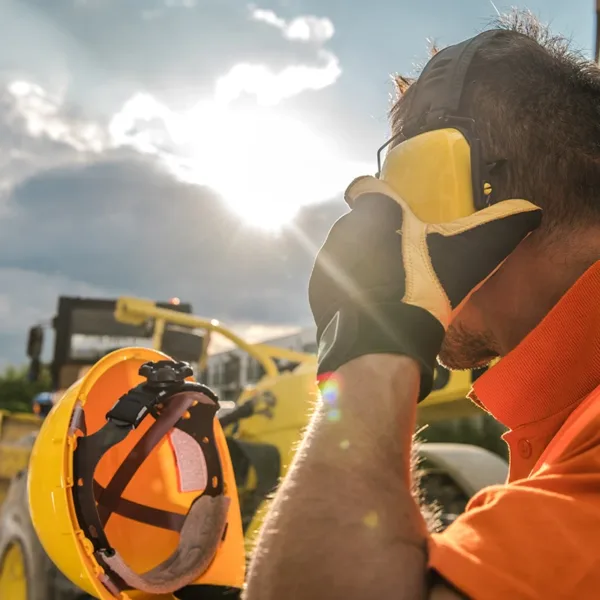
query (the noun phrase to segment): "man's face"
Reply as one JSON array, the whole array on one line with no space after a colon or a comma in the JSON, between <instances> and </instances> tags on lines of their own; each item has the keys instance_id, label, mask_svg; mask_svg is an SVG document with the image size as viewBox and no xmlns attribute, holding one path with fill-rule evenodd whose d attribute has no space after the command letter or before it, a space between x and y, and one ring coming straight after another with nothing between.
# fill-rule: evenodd
<instances>
[{"instance_id":1,"label":"man's face","mask_svg":"<svg viewBox=\"0 0 600 600\"><path fill-rule=\"evenodd\" d=\"M540 262L540 255L531 248L531 244L526 240L509 257L498 271L478 290L471 297L453 320L446 334L438 359L442 365L453 370L461 370L475 368L487 365L494 359L504 355L515 347L539 321L549 307L543 302L531 302L537 295L541 272L545 270Z\"/></svg>"},{"instance_id":2,"label":"man's face","mask_svg":"<svg viewBox=\"0 0 600 600\"><path fill-rule=\"evenodd\" d=\"M477 368L486 365L499 356L504 356L519 344L528 333L537 326L543 318L582 272L582 267L576 268L565 265L564 254L549 253L536 243L537 231L518 246L493 276L473 294L453 320L446 334L438 360L447 368L456 370Z\"/></svg>"}]
</instances>

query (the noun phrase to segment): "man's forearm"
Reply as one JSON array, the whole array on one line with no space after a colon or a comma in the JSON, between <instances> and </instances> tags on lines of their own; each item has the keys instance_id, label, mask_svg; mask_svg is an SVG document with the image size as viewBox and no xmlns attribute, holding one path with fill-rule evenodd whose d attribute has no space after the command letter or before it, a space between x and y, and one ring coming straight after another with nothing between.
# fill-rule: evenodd
<instances>
[{"instance_id":1,"label":"man's forearm","mask_svg":"<svg viewBox=\"0 0 600 600\"><path fill-rule=\"evenodd\" d=\"M351 600L355 598L380 597L411 600L424 597L427 529L411 493L410 457L420 374L416 363L409 358L386 355L360 357L339 369L325 391L288 474L276 496L262 530L249 575L245 600L313 599L322 598Z\"/></svg>"}]
</instances>

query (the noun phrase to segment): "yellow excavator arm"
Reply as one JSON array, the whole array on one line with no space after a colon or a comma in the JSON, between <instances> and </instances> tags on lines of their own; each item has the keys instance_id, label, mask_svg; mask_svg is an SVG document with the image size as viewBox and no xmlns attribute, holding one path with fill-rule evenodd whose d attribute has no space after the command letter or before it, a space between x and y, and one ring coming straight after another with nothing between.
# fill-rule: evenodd
<instances>
[{"instance_id":1,"label":"yellow excavator arm","mask_svg":"<svg viewBox=\"0 0 600 600\"><path fill-rule=\"evenodd\" d=\"M280 374L274 359L284 360L299 364L298 368L304 371L312 369L316 370L316 360L315 355L259 343L249 343L216 320L204 318L157 306L154 301L132 297L122 297L117 300L115 315L117 321L138 326L150 320L154 321L153 348L160 348L166 324L205 330L206 334L202 354L198 359L199 371L206 365L210 340L213 334L219 334L227 339L240 349L246 352L260 364L264 370L264 379L272 379ZM441 386L433 391L430 395L419 407L419 421L428 422L477 414L480 410L466 398L472 383L472 372L468 371L447 372L440 369L445 378Z\"/></svg>"},{"instance_id":2,"label":"yellow excavator arm","mask_svg":"<svg viewBox=\"0 0 600 600\"><path fill-rule=\"evenodd\" d=\"M150 319L154 319L154 329L153 346L159 349L166 323L179 326L204 330L207 334L206 339L210 341L212 334L219 334L227 339L240 349L246 352L260 363L265 371L265 376L270 377L278 376L279 371L273 359L280 359L300 363L314 360L313 355L263 344L253 344L246 341L214 319L208 319L159 307L153 301L131 297L120 297L117 301L115 313L115 319L120 322L139 326ZM198 359L198 363L201 369L206 360L208 352L208 342L203 349L202 355Z\"/></svg>"}]
</instances>

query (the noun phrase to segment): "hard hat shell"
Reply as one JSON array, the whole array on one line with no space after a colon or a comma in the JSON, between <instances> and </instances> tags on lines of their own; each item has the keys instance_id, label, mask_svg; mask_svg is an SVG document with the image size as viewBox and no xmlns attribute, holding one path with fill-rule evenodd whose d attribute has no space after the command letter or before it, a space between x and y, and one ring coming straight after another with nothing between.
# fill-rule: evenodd
<instances>
[{"instance_id":1,"label":"hard hat shell","mask_svg":"<svg viewBox=\"0 0 600 600\"><path fill-rule=\"evenodd\" d=\"M32 521L41 543L49 557L71 581L89 594L102 600L155 599L173 597L136 591L115 596L101 581L104 570L95 558L92 545L78 522L73 497L73 458L78 436L72 425L75 408L80 404L85 416L87 435L93 434L106 423L106 414L120 397L144 380L138 373L140 366L149 361L170 360L167 355L152 349L136 347L120 349L103 357L77 382L68 389L45 419L37 437L30 459L28 478L28 492ZM214 424L215 439L221 462L225 494L230 499L226 533L209 567L194 584L228 586L242 588L245 572L245 559L242 526L234 474L225 437L216 418ZM127 487L123 495L127 500L158 509L185 514L198 493L180 490L174 452L166 437L151 452ZM179 537L178 533L129 519L115 513L106 524L105 531L110 542L132 569L138 572L145 572L168 558L177 547ZM105 487L117 469L149 426L152 419L147 418L121 442L105 453L95 470L94 479Z\"/></svg>"}]
</instances>

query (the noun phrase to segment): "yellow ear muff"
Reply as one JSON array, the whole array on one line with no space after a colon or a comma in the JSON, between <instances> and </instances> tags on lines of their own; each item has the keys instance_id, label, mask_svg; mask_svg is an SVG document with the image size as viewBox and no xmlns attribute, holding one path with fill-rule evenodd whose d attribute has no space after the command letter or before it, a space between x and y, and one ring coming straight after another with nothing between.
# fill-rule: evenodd
<instances>
[{"instance_id":1,"label":"yellow ear muff","mask_svg":"<svg viewBox=\"0 0 600 600\"><path fill-rule=\"evenodd\" d=\"M474 200L472 181L471 150L466 138L456 129L447 128L422 133L403 142L388 152L381 170L380 178L390 185L397 194L404 200L419 219L428 223L446 223L472 214L476 211ZM488 190L484 190L487 194L491 193L491 185Z\"/></svg>"}]
</instances>

